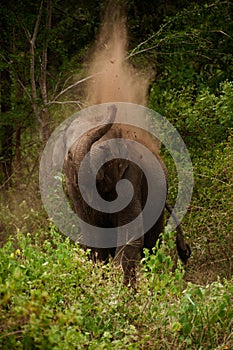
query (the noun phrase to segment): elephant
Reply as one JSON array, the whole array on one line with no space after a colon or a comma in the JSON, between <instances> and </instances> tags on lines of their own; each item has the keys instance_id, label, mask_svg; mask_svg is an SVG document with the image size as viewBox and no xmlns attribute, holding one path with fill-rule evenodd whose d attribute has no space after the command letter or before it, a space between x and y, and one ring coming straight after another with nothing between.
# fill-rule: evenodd
<instances>
[{"instance_id":1,"label":"elephant","mask_svg":"<svg viewBox=\"0 0 233 350\"><path fill-rule=\"evenodd\" d=\"M138 223L143 233L136 237L132 236L130 240L125 244L119 244L118 240L118 233L116 233L116 241L109 247L103 247L97 244L84 247L90 248L93 261L99 260L107 262L111 255L117 264L122 267L124 276L124 284L133 286L136 282L135 271L135 267L139 256L143 254L143 248L148 248L150 252L160 238L165 226L164 213L166 209L173 216L177 226L177 230L176 243L178 254L183 263L186 263L191 253L189 245L185 242L181 226L172 209L166 201L168 182L168 175L166 167L159 154L158 145L154 139L146 131L134 126L127 126L121 123L114 122L117 113L117 109L115 105L111 105L108 110L106 122L86 132L73 143L69 148L65 157L63 168L66 182L66 190L73 209L80 219L85 222L96 227L111 228L118 230L118 227L126 225L140 215L146 204L148 193L148 185L146 177L142 169L136 163L131 161L127 156L129 152L138 153L130 144L125 147L125 156L121 158L115 156L115 149L107 144L103 146L103 142L114 139L124 139L136 141L147 147L156 159L161 170L162 176L154 174L149 162L145 158L141 157L145 168L147 169L154 182L153 187L159 191L161 187L165 187L165 200L157 219L146 232L144 227L145 217L141 216L141 221ZM82 171L81 164L85 156L89 151L89 172L96 173L96 187L100 196L106 201L110 203L116 199L118 195L116 188L120 179L129 180L134 188L134 192L130 203L124 208L116 212L110 213L101 211L88 205L86 200L83 198L81 188L79 185L79 173ZM95 164L99 157L100 152L104 150L105 154L110 155L110 160L104 162L101 168L97 169ZM92 194L92 188L88 182L84 186L84 190L91 202ZM153 205L149 215L153 217ZM81 231L87 229L80 224ZM156 198L153 204L156 205ZM92 239L95 239L95 232Z\"/></svg>"}]
</instances>

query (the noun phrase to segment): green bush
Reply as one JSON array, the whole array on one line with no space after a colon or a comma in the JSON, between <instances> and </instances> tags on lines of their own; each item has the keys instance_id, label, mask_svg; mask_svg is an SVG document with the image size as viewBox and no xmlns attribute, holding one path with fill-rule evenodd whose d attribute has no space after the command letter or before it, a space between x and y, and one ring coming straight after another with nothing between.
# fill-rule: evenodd
<instances>
[{"instance_id":1,"label":"green bush","mask_svg":"<svg viewBox=\"0 0 233 350\"><path fill-rule=\"evenodd\" d=\"M169 254L174 248L173 235L165 234L165 242L155 254L150 255L145 250L145 257L138 273L138 285L137 292L122 286L122 273L111 264L94 266L88 258L88 252L84 252L81 248L65 239L51 226L49 232L42 232L46 239L41 243L39 234L35 237L18 233L17 244L10 238L1 250L0 262L1 324L0 345L2 349L149 349L214 349L221 345L218 349L230 349L231 345L233 311L232 307L233 280L212 283L204 287L189 283L183 281L184 271L180 264L175 268Z\"/></svg>"},{"instance_id":2,"label":"green bush","mask_svg":"<svg viewBox=\"0 0 233 350\"><path fill-rule=\"evenodd\" d=\"M201 155L203 151L214 149L217 144L227 139L230 129L233 128L233 82L226 81L220 84L218 93L211 93L207 87L200 91L196 91L195 86L191 85L180 90L169 90L159 91L159 86L153 85L150 98L150 107L156 110L169 120L179 131L189 149L191 156Z\"/></svg>"}]
</instances>

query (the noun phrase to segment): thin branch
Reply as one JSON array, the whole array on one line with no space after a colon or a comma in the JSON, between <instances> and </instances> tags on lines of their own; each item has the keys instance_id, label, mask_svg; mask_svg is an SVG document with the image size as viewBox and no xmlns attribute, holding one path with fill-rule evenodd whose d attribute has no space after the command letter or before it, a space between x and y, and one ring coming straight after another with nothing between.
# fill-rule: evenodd
<instances>
[{"instance_id":1,"label":"thin branch","mask_svg":"<svg viewBox=\"0 0 233 350\"><path fill-rule=\"evenodd\" d=\"M24 32L27 39L30 44L31 42L31 35L29 31L26 27L22 19L23 18L18 17L18 14L16 9L15 8L13 12L11 9L11 11L15 16L16 20L20 26L22 26Z\"/></svg>"},{"instance_id":2,"label":"thin branch","mask_svg":"<svg viewBox=\"0 0 233 350\"><path fill-rule=\"evenodd\" d=\"M52 98L54 98L55 94L56 95L60 82L60 77L62 76L62 72L59 73L56 77L55 79L48 71L48 74L53 81L55 80L56 81L55 86L53 90Z\"/></svg>"},{"instance_id":3,"label":"thin branch","mask_svg":"<svg viewBox=\"0 0 233 350\"><path fill-rule=\"evenodd\" d=\"M173 21L173 19L163 25L161 27L156 33L152 35L144 41L138 44L131 52L126 58L127 60L130 56L131 58L137 50L138 49L152 39L157 36L159 36L159 35L168 24Z\"/></svg>"},{"instance_id":4,"label":"thin branch","mask_svg":"<svg viewBox=\"0 0 233 350\"><path fill-rule=\"evenodd\" d=\"M226 257L228 258L217 259L213 261L209 261L205 263L203 263L201 264L202 268L203 266L214 265L214 264L223 262L228 261L228 262L232 260L233 258L233 257Z\"/></svg>"},{"instance_id":5,"label":"thin branch","mask_svg":"<svg viewBox=\"0 0 233 350\"><path fill-rule=\"evenodd\" d=\"M230 35L221 30L213 30L210 32L215 33L213 32L219 33L231 39L232 41L233 39L233 37Z\"/></svg>"},{"instance_id":6,"label":"thin branch","mask_svg":"<svg viewBox=\"0 0 233 350\"><path fill-rule=\"evenodd\" d=\"M80 101L50 101L45 105L42 107L44 108L48 107L54 104L64 105L65 104L75 104L79 106L81 110L82 106L82 102Z\"/></svg>"},{"instance_id":7,"label":"thin branch","mask_svg":"<svg viewBox=\"0 0 233 350\"><path fill-rule=\"evenodd\" d=\"M161 39L154 45L148 48L142 49L138 51L135 50L140 47L150 39L151 37L147 40L139 44L136 48L132 50L128 56L127 55L126 60L134 56L142 53L145 52L151 51L157 48L165 41L173 39L183 38L184 36L186 37L190 37L190 34L188 33L184 35L182 34L174 34L170 36L167 36ZM191 44L191 43L192 42L188 43ZM194 35L193 36L194 38Z\"/></svg>"},{"instance_id":8,"label":"thin branch","mask_svg":"<svg viewBox=\"0 0 233 350\"><path fill-rule=\"evenodd\" d=\"M28 97L31 102L32 100L32 98L30 94L27 90L26 88L20 79L17 74L15 74L17 81L24 91Z\"/></svg>"},{"instance_id":9,"label":"thin branch","mask_svg":"<svg viewBox=\"0 0 233 350\"><path fill-rule=\"evenodd\" d=\"M214 7L220 5L225 5L223 4L229 5L233 5L233 2L226 1L222 1L224 2L215 3L208 5L208 8Z\"/></svg>"},{"instance_id":10,"label":"thin branch","mask_svg":"<svg viewBox=\"0 0 233 350\"><path fill-rule=\"evenodd\" d=\"M207 178L211 180L214 180L221 183L226 185L230 187L232 186L232 183L228 183L225 181L223 181L215 177L211 177L207 175L202 174L198 173L200 174L196 174L196 176Z\"/></svg>"},{"instance_id":11,"label":"thin branch","mask_svg":"<svg viewBox=\"0 0 233 350\"><path fill-rule=\"evenodd\" d=\"M9 176L8 177L4 182L4 183L0 185L0 189L4 189L4 188L11 180L14 176L14 173L13 173Z\"/></svg>"},{"instance_id":12,"label":"thin branch","mask_svg":"<svg viewBox=\"0 0 233 350\"><path fill-rule=\"evenodd\" d=\"M60 92L54 99L55 102L57 100L68 91L79 85L84 82L91 79L96 76L103 73L102 71L97 73L96 73L80 80L69 86Z\"/></svg>"},{"instance_id":13,"label":"thin branch","mask_svg":"<svg viewBox=\"0 0 233 350\"><path fill-rule=\"evenodd\" d=\"M23 332L23 330L19 330L11 332L5 334L1 336L0 335L0 339L4 339L2 338L8 337L12 335L18 334L22 334Z\"/></svg>"},{"instance_id":14,"label":"thin branch","mask_svg":"<svg viewBox=\"0 0 233 350\"><path fill-rule=\"evenodd\" d=\"M65 88L65 87L68 83L69 81L73 79L73 75L70 75L70 76L66 78L63 84L63 88Z\"/></svg>"},{"instance_id":15,"label":"thin branch","mask_svg":"<svg viewBox=\"0 0 233 350\"><path fill-rule=\"evenodd\" d=\"M36 39L38 32L39 27L42 14L43 6L43 0L41 0L40 7L37 19L35 25L32 39L31 40L31 45L34 46L35 44Z\"/></svg>"},{"instance_id":16,"label":"thin branch","mask_svg":"<svg viewBox=\"0 0 233 350\"><path fill-rule=\"evenodd\" d=\"M26 27L22 21L22 24L21 24L24 31L26 37L29 43L31 43L31 35L29 31Z\"/></svg>"}]
</instances>

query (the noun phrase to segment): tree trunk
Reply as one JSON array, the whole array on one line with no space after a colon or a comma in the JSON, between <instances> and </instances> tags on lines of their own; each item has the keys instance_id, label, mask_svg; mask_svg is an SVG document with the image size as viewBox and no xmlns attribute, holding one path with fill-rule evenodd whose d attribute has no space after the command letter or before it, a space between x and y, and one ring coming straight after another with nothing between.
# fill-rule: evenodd
<instances>
[{"instance_id":1,"label":"tree trunk","mask_svg":"<svg viewBox=\"0 0 233 350\"><path fill-rule=\"evenodd\" d=\"M30 75L32 91L33 110L38 123L39 134L41 143L42 143L42 148L48 139L50 135L51 130L50 125L50 118L47 106L48 101L47 86L47 55L49 38L49 34L51 27L52 5L51 0L48 0L47 4L46 25L45 23L46 30L46 34L41 60L41 72L39 82L39 89L36 83L35 72L36 68L35 51L35 45L37 37L39 27L41 20L44 3L44 1L42 0L35 25L33 34L32 38L27 34L29 40L31 57L30 64ZM39 103L39 97L37 96L41 96L42 102L44 107L40 108Z\"/></svg>"},{"instance_id":2,"label":"tree trunk","mask_svg":"<svg viewBox=\"0 0 233 350\"><path fill-rule=\"evenodd\" d=\"M46 25L46 34L43 51L42 55L41 72L40 87L42 99L44 107L41 112L41 130L40 130L42 142L46 142L48 139L50 135L51 131L50 118L47 106L48 101L47 84L47 73L48 51L49 35L51 28L52 8L52 4L51 0L48 0L47 3Z\"/></svg>"}]
</instances>

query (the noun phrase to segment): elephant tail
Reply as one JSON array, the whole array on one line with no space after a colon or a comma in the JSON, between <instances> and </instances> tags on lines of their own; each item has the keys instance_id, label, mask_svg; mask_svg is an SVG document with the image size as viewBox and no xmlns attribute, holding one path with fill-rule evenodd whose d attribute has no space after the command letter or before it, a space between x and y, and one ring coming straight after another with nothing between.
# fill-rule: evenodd
<instances>
[{"instance_id":1,"label":"elephant tail","mask_svg":"<svg viewBox=\"0 0 233 350\"><path fill-rule=\"evenodd\" d=\"M190 247L185 241L181 224L179 220L174 212L172 207L166 202L165 205L165 207L169 213L172 217L176 225L176 245L179 257L184 264L186 264L191 254L191 250Z\"/></svg>"}]
</instances>

